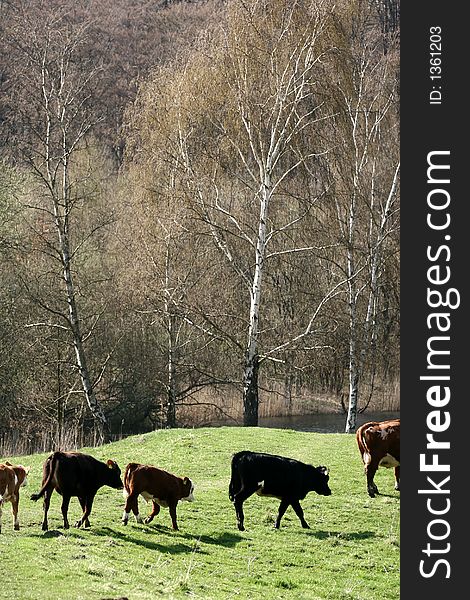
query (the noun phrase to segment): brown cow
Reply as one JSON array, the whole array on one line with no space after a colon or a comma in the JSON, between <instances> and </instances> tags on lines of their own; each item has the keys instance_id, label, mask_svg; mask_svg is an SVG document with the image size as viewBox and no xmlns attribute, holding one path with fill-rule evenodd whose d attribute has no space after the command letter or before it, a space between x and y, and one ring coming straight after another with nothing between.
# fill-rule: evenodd
<instances>
[{"instance_id":1,"label":"brown cow","mask_svg":"<svg viewBox=\"0 0 470 600\"><path fill-rule=\"evenodd\" d=\"M373 498L378 493L378 489L373 480L378 467L381 466L395 469L395 489L399 491L400 475L400 419L393 419L380 422L368 422L359 427L356 432L356 438L360 453L365 467L365 471L367 478L367 488L369 496Z\"/></svg>"},{"instance_id":2,"label":"brown cow","mask_svg":"<svg viewBox=\"0 0 470 600\"><path fill-rule=\"evenodd\" d=\"M123 494L126 499L125 507L122 519L123 524L127 525L131 509L134 514L137 522L142 522L138 507L138 495L142 495L147 502L151 500L153 507L151 512L145 520L148 524L160 511L160 507L168 507L174 530L178 530L176 512L178 500L193 502L194 485L188 477L181 478L163 470L150 465L144 465L136 463L129 463L125 469Z\"/></svg>"},{"instance_id":3,"label":"brown cow","mask_svg":"<svg viewBox=\"0 0 470 600\"><path fill-rule=\"evenodd\" d=\"M0 464L0 534L1 532L1 526L2 508L5 502L11 502L14 526L14 530L19 530L18 508L19 502L19 488L27 484L27 475L29 472L30 468L22 465L13 465L6 461L4 464Z\"/></svg>"}]
</instances>

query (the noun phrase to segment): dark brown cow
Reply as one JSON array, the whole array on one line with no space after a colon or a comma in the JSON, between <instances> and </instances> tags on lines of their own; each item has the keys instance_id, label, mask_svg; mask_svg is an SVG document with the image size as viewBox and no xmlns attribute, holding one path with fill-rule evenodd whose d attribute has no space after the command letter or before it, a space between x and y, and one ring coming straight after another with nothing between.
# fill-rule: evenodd
<instances>
[{"instance_id":1,"label":"dark brown cow","mask_svg":"<svg viewBox=\"0 0 470 600\"><path fill-rule=\"evenodd\" d=\"M127 525L131 509L134 514L137 522L142 522L138 507L138 496L142 495L147 502L152 501L153 509L144 521L148 524L160 511L160 507L169 508L173 529L178 531L176 509L179 500L186 501L194 501L194 485L188 477L181 478L163 470L150 465L144 465L136 463L129 463L125 469L124 480L124 495L126 502L122 520L123 524Z\"/></svg>"},{"instance_id":2,"label":"dark brown cow","mask_svg":"<svg viewBox=\"0 0 470 600\"><path fill-rule=\"evenodd\" d=\"M12 506L13 521L15 530L19 530L18 508L19 502L19 488L27 484L27 478L30 468L22 465L13 465L8 462L0 464L0 534L1 532L1 527L2 509L5 502L10 502Z\"/></svg>"},{"instance_id":3,"label":"dark brown cow","mask_svg":"<svg viewBox=\"0 0 470 600\"><path fill-rule=\"evenodd\" d=\"M122 489L121 472L117 464L109 459L106 464L89 455L76 452L55 452L46 459L43 468L43 478L40 492L31 496L32 500L36 501L44 495L44 517L41 530L48 531L47 513L49 508L51 495L55 489L63 497L62 506L62 512L65 529L69 528L67 513L71 497L78 497L83 513L81 519L75 523L75 527L90 526L89 518L94 498L99 488L106 485L116 489Z\"/></svg>"},{"instance_id":4,"label":"dark brown cow","mask_svg":"<svg viewBox=\"0 0 470 600\"><path fill-rule=\"evenodd\" d=\"M395 469L395 489L399 491L400 475L400 419L393 419L380 422L368 422L359 427L356 432L356 438L360 453L365 467L365 471L367 478L367 488L369 496L373 498L378 493L378 489L373 480L376 472L379 466Z\"/></svg>"}]
</instances>

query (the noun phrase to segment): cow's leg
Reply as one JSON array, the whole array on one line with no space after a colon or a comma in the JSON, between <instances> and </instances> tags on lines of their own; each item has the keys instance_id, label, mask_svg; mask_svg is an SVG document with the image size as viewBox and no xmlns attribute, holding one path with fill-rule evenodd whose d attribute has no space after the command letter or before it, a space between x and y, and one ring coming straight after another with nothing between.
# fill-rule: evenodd
<instances>
[{"instance_id":1,"label":"cow's leg","mask_svg":"<svg viewBox=\"0 0 470 600\"><path fill-rule=\"evenodd\" d=\"M0 532L1 534L2 522L2 513L3 501L0 501Z\"/></svg>"},{"instance_id":2,"label":"cow's leg","mask_svg":"<svg viewBox=\"0 0 470 600\"><path fill-rule=\"evenodd\" d=\"M70 500L70 496L69 496L64 493L61 508L62 516L63 514L64 529L68 529L70 527L68 519L68 511Z\"/></svg>"},{"instance_id":3,"label":"cow's leg","mask_svg":"<svg viewBox=\"0 0 470 600\"><path fill-rule=\"evenodd\" d=\"M11 498L12 512L13 518L14 530L18 531L20 529L19 524L18 514L19 496L20 495L16 494Z\"/></svg>"},{"instance_id":4,"label":"cow's leg","mask_svg":"<svg viewBox=\"0 0 470 600\"><path fill-rule=\"evenodd\" d=\"M82 509L82 512L85 513L86 509L86 498L84 497L80 497L78 498ZM90 527L90 524L88 519L86 519L84 523L85 525L85 527ZM74 525L77 526L77 524Z\"/></svg>"},{"instance_id":5,"label":"cow's leg","mask_svg":"<svg viewBox=\"0 0 470 600\"><path fill-rule=\"evenodd\" d=\"M174 501L169 503L169 510L172 522L173 530L178 531L177 518L177 514L176 512L177 502L174 502Z\"/></svg>"},{"instance_id":6,"label":"cow's leg","mask_svg":"<svg viewBox=\"0 0 470 600\"><path fill-rule=\"evenodd\" d=\"M90 527L89 516L91 512L95 493L84 497L84 511L82 517L75 523L75 527L79 528L84 525L86 528Z\"/></svg>"},{"instance_id":7,"label":"cow's leg","mask_svg":"<svg viewBox=\"0 0 470 600\"><path fill-rule=\"evenodd\" d=\"M138 495L131 491L131 493L127 496L122 521L124 525L127 525L129 518L131 510L134 514L137 522L141 523L143 522L142 518L139 513L138 504Z\"/></svg>"},{"instance_id":8,"label":"cow's leg","mask_svg":"<svg viewBox=\"0 0 470 600\"><path fill-rule=\"evenodd\" d=\"M283 499L280 504L279 506L278 515L275 524L275 528L279 530L281 520L283 515L284 515L290 503L288 500Z\"/></svg>"},{"instance_id":9,"label":"cow's leg","mask_svg":"<svg viewBox=\"0 0 470 600\"><path fill-rule=\"evenodd\" d=\"M44 511L44 516L42 526L42 530L44 531L48 531L48 512L50 504L51 497L53 490L49 489L44 492L44 499L43 503Z\"/></svg>"},{"instance_id":10,"label":"cow's leg","mask_svg":"<svg viewBox=\"0 0 470 600\"><path fill-rule=\"evenodd\" d=\"M239 475L237 471L232 470L231 479L229 485L229 498L233 503L235 495L240 491L241 487L241 480Z\"/></svg>"},{"instance_id":11,"label":"cow's leg","mask_svg":"<svg viewBox=\"0 0 470 600\"><path fill-rule=\"evenodd\" d=\"M153 519L153 518L159 514L160 510L160 506L153 499L152 502L152 510L145 520L146 524L150 523Z\"/></svg>"},{"instance_id":12,"label":"cow's leg","mask_svg":"<svg viewBox=\"0 0 470 600\"><path fill-rule=\"evenodd\" d=\"M303 509L302 508L299 501L298 500L294 500L290 502L290 503L295 512L299 519L303 528L310 528L304 517Z\"/></svg>"},{"instance_id":13,"label":"cow's leg","mask_svg":"<svg viewBox=\"0 0 470 600\"><path fill-rule=\"evenodd\" d=\"M395 490L400 490L400 466L398 466L394 468L395 482Z\"/></svg>"},{"instance_id":14,"label":"cow's leg","mask_svg":"<svg viewBox=\"0 0 470 600\"><path fill-rule=\"evenodd\" d=\"M240 531L245 531L244 524L243 502L259 489L259 485L257 484L251 487L246 487L242 484L241 488L238 492L234 494L232 502L233 501L236 513L237 519L237 526Z\"/></svg>"},{"instance_id":15,"label":"cow's leg","mask_svg":"<svg viewBox=\"0 0 470 600\"><path fill-rule=\"evenodd\" d=\"M379 461L373 459L365 468L366 475L367 479L367 490L370 497L374 498L379 492L377 487L374 481L374 477L377 471L378 467Z\"/></svg>"}]
</instances>

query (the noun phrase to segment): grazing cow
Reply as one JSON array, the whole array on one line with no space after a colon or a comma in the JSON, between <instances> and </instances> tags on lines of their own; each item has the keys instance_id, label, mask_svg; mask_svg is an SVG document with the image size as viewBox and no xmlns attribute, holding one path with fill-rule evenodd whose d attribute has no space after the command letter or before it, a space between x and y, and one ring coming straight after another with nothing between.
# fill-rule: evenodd
<instances>
[{"instance_id":1,"label":"grazing cow","mask_svg":"<svg viewBox=\"0 0 470 600\"><path fill-rule=\"evenodd\" d=\"M293 459L262 453L243 451L233 455L231 465L231 479L229 487L229 498L234 504L237 518L238 530L244 531L244 523L243 502L253 494L278 498L281 502L274 528L280 528L280 522L289 505L293 508L301 523L303 528L309 528L299 501L304 499L309 491L314 491L320 495L329 496L331 491L328 485L329 478L328 469L323 466L315 467Z\"/></svg>"},{"instance_id":2,"label":"grazing cow","mask_svg":"<svg viewBox=\"0 0 470 600\"><path fill-rule=\"evenodd\" d=\"M1 528L2 508L5 502L11 502L14 526L14 530L19 530L18 508L19 502L19 488L23 486L27 485L27 475L29 472L30 468L22 465L13 465L8 462L0 464L0 534L1 532Z\"/></svg>"},{"instance_id":3,"label":"grazing cow","mask_svg":"<svg viewBox=\"0 0 470 600\"><path fill-rule=\"evenodd\" d=\"M365 471L367 479L367 489L369 496L373 498L378 493L378 489L373 480L376 472L379 466L395 469L395 489L399 491L400 473L400 419L393 419L380 422L368 422L359 427L356 432L356 438L359 450L365 467Z\"/></svg>"},{"instance_id":4,"label":"grazing cow","mask_svg":"<svg viewBox=\"0 0 470 600\"><path fill-rule=\"evenodd\" d=\"M145 523L150 523L154 517L160 512L160 507L169 508L173 529L178 531L176 509L178 501L194 501L194 486L191 480L187 477L182 478L150 465L144 465L136 463L129 463L125 469L123 494L126 499L125 507L122 519L123 524L127 525L131 509L134 514L137 522L142 522L138 507L138 495L142 495L147 502L151 500L153 507L151 513L145 518Z\"/></svg>"},{"instance_id":5,"label":"grazing cow","mask_svg":"<svg viewBox=\"0 0 470 600\"><path fill-rule=\"evenodd\" d=\"M55 489L62 497L62 512L65 530L69 528L67 513L71 497L78 497L83 513L82 517L75 523L75 527L90 526L89 518L94 498L99 488L106 485L116 489L122 489L121 472L116 462L109 460L105 463L98 460L91 456L77 452L55 452L46 459L43 468L43 478L40 492L31 496L32 500L36 501L44 495L44 517L41 530L48 531L47 515L52 494Z\"/></svg>"}]
</instances>

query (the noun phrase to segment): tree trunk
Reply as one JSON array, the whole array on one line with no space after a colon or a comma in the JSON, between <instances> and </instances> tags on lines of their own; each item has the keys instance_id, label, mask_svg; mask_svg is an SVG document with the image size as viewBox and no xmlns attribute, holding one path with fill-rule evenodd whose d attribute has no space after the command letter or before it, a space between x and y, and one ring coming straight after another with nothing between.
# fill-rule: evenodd
<instances>
[{"instance_id":1,"label":"tree trunk","mask_svg":"<svg viewBox=\"0 0 470 600\"><path fill-rule=\"evenodd\" d=\"M349 381L349 392L348 413L345 432L348 433L354 433L356 429L358 403L359 387L359 375L357 365L355 358L355 349L350 352Z\"/></svg>"},{"instance_id":2,"label":"tree trunk","mask_svg":"<svg viewBox=\"0 0 470 600\"><path fill-rule=\"evenodd\" d=\"M349 389L348 412L345 431L347 433L354 433L356 426L358 405L359 383L359 368L357 350L357 294L353 279L354 271L354 262L352 248L354 217L354 205L352 205L350 227L350 247L348 251L348 267L349 289Z\"/></svg>"},{"instance_id":3,"label":"tree trunk","mask_svg":"<svg viewBox=\"0 0 470 600\"><path fill-rule=\"evenodd\" d=\"M175 347L174 336L174 315L168 312L168 372L167 395L166 427L171 428L176 428L176 400L177 396L176 389L176 378L174 358L174 351Z\"/></svg>"},{"instance_id":4,"label":"tree trunk","mask_svg":"<svg viewBox=\"0 0 470 600\"><path fill-rule=\"evenodd\" d=\"M256 252L255 268L251 293L249 330L244 372L244 388L243 395L244 417L244 426L258 426L258 408L259 404L258 383L259 362L258 349L259 320L260 310L261 290L266 249L266 227L268 208L271 191L271 184L269 176L266 172L261 191L260 211Z\"/></svg>"},{"instance_id":5,"label":"tree trunk","mask_svg":"<svg viewBox=\"0 0 470 600\"><path fill-rule=\"evenodd\" d=\"M77 365L83 389L87 403L94 420L99 442L103 443L108 440L109 430L107 419L96 398L89 373L83 342L75 297L74 287L70 265L70 256L67 231L67 220L62 227L58 213L58 207L57 203L55 207L56 213L56 227L57 225L63 268L63 276L65 284L68 307L69 323L73 339L73 344L75 352Z\"/></svg>"},{"instance_id":6,"label":"tree trunk","mask_svg":"<svg viewBox=\"0 0 470 600\"><path fill-rule=\"evenodd\" d=\"M245 367L244 388L244 394L243 403L244 407L243 426L258 426L258 414L259 404L258 385L259 363L259 358L257 354L250 359L247 358Z\"/></svg>"}]
</instances>

